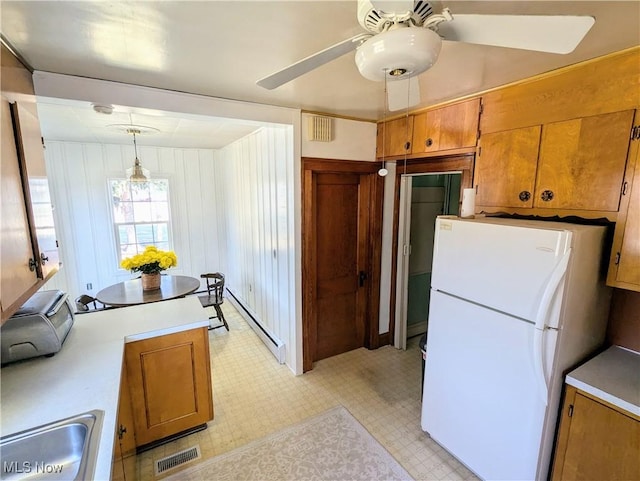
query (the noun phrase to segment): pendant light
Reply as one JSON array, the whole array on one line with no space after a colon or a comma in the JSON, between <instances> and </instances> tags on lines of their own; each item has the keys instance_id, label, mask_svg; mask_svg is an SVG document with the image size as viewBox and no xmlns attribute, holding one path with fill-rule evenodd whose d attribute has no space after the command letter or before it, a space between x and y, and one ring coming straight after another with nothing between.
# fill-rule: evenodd
<instances>
[{"instance_id":1,"label":"pendant light","mask_svg":"<svg viewBox=\"0 0 640 481\"><path fill-rule=\"evenodd\" d=\"M132 128L128 128L126 132L133 135L133 139L135 155L135 159L133 167L126 170L127 179L131 182L141 183L143 182L147 182L150 177L150 173L148 169L143 168L138 157L137 151L136 134L140 134L142 132L138 129Z\"/></svg>"}]
</instances>

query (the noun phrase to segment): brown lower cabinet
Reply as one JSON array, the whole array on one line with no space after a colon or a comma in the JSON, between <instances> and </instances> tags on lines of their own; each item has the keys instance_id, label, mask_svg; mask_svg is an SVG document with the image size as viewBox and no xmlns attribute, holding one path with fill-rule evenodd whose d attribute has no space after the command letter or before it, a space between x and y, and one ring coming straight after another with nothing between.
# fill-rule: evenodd
<instances>
[{"instance_id":1,"label":"brown lower cabinet","mask_svg":"<svg viewBox=\"0 0 640 481\"><path fill-rule=\"evenodd\" d=\"M135 443L138 448L202 425L213 419L213 408L209 346L207 328L205 327L132 342L125 344L125 360L135 433Z\"/></svg>"},{"instance_id":2,"label":"brown lower cabinet","mask_svg":"<svg viewBox=\"0 0 640 481\"><path fill-rule=\"evenodd\" d=\"M121 380L114 446L114 451L111 481L131 481L136 479L136 443L134 423L126 367L123 365Z\"/></svg>"},{"instance_id":3,"label":"brown lower cabinet","mask_svg":"<svg viewBox=\"0 0 640 481\"><path fill-rule=\"evenodd\" d=\"M567 385L561 418L551 481L568 480L640 480L640 418L630 413L568 385Z\"/></svg>"}]
</instances>

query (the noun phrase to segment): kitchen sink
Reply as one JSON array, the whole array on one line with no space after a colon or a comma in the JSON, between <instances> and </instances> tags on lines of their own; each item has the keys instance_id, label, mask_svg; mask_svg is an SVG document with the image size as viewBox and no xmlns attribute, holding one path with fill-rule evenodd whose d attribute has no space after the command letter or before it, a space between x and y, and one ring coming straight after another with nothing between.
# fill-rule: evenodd
<instances>
[{"instance_id":1,"label":"kitchen sink","mask_svg":"<svg viewBox=\"0 0 640 481\"><path fill-rule=\"evenodd\" d=\"M95 410L0 438L0 459L2 464L0 479L5 480L27 479L32 480L88 480L93 479L104 412L99 410Z\"/></svg>"}]
</instances>

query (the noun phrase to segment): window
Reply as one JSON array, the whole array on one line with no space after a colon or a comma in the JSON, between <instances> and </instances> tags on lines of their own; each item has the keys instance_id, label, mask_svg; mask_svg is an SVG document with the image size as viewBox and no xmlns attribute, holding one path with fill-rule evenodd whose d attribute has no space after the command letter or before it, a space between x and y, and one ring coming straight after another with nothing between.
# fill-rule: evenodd
<instances>
[{"instance_id":1,"label":"window","mask_svg":"<svg viewBox=\"0 0 640 481\"><path fill-rule=\"evenodd\" d=\"M143 183L137 183L122 179L109 180L116 242L118 251L118 261L144 251L146 246L153 245L163 250L172 250L170 222L169 189L168 179L153 179Z\"/></svg>"}]
</instances>

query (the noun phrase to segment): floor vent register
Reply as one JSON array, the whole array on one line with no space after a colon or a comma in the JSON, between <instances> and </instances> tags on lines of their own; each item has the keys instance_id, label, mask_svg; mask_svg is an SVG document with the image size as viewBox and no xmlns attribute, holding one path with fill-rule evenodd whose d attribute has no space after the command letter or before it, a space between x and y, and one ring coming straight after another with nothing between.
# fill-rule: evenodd
<instances>
[{"instance_id":1,"label":"floor vent register","mask_svg":"<svg viewBox=\"0 0 640 481\"><path fill-rule=\"evenodd\" d=\"M155 462L155 474L156 476L186 463L188 463L198 459L201 457L200 448L197 444L196 446L186 449L160 459Z\"/></svg>"}]
</instances>

